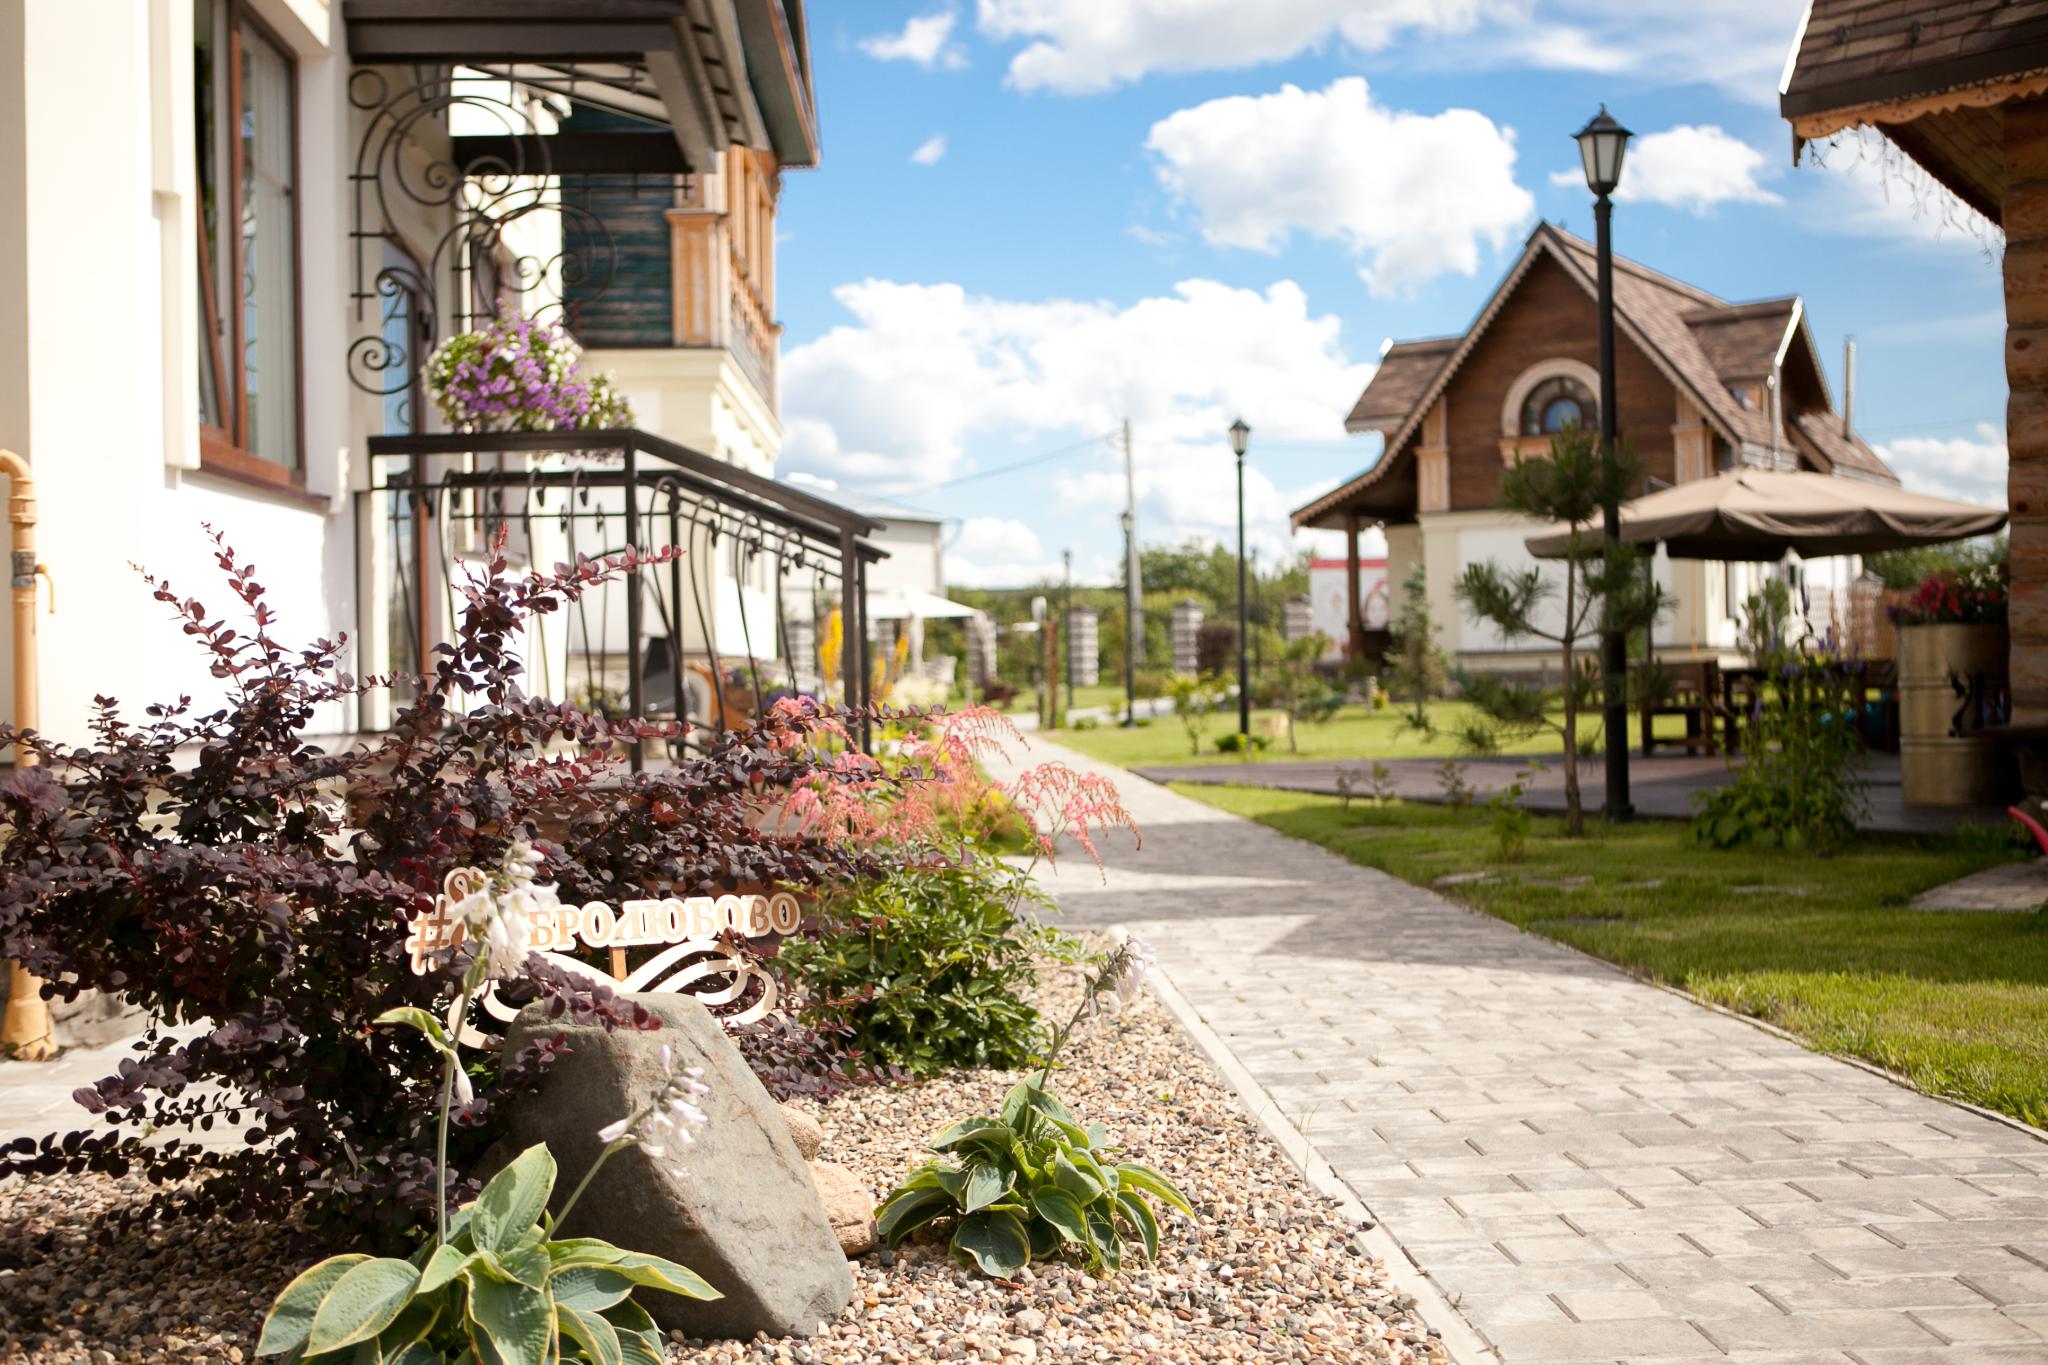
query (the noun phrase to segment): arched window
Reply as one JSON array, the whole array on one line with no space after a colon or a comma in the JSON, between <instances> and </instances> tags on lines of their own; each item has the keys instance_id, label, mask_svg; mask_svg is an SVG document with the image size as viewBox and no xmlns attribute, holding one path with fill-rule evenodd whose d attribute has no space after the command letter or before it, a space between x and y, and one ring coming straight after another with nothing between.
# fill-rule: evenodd
<instances>
[{"instance_id":1,"label":"arched window","mask_svg":"<svg viewBox=\"0 0 2048 1365\"><path fill-rule=\"evenodd\" d=\"M1588 387L1570 375L1558 375L1544 380L1529 392L1522 405L1519 429L1522 436L1544 436L1557 434L1567 423L1575 423L1583 429L1592 430L1598 423L1597 403Z\"/></svg>"}]
</instances>

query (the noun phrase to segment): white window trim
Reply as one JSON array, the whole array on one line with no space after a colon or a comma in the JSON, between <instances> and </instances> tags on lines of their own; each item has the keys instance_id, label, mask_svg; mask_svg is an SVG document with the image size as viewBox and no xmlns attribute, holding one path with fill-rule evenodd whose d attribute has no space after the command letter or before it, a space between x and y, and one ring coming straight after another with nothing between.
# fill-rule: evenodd
<instances>
[{"instance_id":1,"label":"white window trim","mask_svg":"<svg viewBox=\"0 0 2048 1365\"><path fill-rule=\"evenodd\" d=\"M1521 409L1529 396L1537 386L1550 379L1562 376L1571 378L1583 385L1598 400L1600 389L1599 375L1594 368L1579 361L1566 358L1556 358L1536 363L1523 372L1510 387L1502 410L1501 435L1518 438L1521 434Z\"/></svg>"}]
</instances>

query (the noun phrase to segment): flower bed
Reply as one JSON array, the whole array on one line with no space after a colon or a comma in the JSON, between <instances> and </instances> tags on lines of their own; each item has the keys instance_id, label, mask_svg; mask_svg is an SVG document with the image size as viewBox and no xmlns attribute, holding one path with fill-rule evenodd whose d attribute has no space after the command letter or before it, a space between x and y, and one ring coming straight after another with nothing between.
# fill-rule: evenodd
<instances>
[{"instance_id":1,"label":"flower bed","mask_svg":"<svg viewBox=\"0 0 2048 1365\"><path fill-rule=\"evenodd\" d=\"M855 1263L857 1298L822 1337L781 1342L672 1342L671 1359L700 1362L988 1360L1343 1361L1440 1362L1448 1358L1368 1257L1336 1207L1311 1191L1156 1002L1147 997L1119 1018L1079 1029L1055 1083L1063 1099L1116 1134L1130 1157L1156 1167L1186 1191L1196 1217L1169 1219L1156 1267L1128 1260L1120 1276L1099 1279L1065 1263L1035 1264L1013 1281L994 1281L953 1264L941 1242L912 1239L893 1253L871 1253ZM306 1258L282 1254L274 1234L216 1219L181 1223L107 1249L93 1242L97 1215L146 1197L140 1182L69 1176L0 1186L0 1266L19 1265L0 1277L0 1340L22 1343L26 1363L253 1359L254 1333L273 1292ZM857 1172L878 1199L928 1155L924 1141L958 1115L991 1111L1023 1072L953 1072L915 1088L862 1087L814 1110L827 1130L824 1156ZM1055 1017L1072 1008L1079 986L1069 972L1048 988L1042 1005Z\"/></svg>"}]
</instances>

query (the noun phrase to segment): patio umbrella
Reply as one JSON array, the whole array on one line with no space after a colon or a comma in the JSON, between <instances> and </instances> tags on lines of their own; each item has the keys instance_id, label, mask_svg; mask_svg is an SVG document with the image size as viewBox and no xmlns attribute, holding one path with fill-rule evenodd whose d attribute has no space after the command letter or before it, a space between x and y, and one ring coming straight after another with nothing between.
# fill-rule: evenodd
<instances>
[{"instance_id":1,"label":"patio umbrella","mask_svg":"<svg viewBox=\"0 0 2048 1365\"><path fill-rule=\"evenodd\" d=\"M1866 553L1936 544L1992 533L2006 526L2006 511L1909 492L1896 486L1807 472L1738 469L1663 489L1635 499L1621 508L1621 541L1641 545L1664 544L1672 558L1773 562L1792 550L1807 558ZM1562 558L1568 550L1571 529L1559 523L1526 539L1527 548L1537 558ZM1598 525L1581 529L1589 544L1599 541Z\"/></svg>"},{"instance_id":2,"label":"patio umbrella","mask_svg":"<svg viewBox=\"0 0 2048 1365\"><path fill-rule=\"evenodd\" d=\"M977 614L976 609L927 591L911 587L898 587L871 592L866 599L865 614L868 619L950 619L969 618Z\"/></svg>"}]
</instances>

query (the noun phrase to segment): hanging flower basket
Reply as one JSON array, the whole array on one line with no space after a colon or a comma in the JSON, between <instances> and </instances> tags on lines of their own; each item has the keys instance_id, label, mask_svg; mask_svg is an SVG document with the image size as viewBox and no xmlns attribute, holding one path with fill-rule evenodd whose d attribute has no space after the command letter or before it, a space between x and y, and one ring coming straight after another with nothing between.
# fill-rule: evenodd
<instances>
[{"instance_id":1,"label":"hanging flower basket","mask_svg":"<svg viewBox=\"0 0 2048 1365\"><path fill-rule=\"evenodd\" d=\"M581 372L582 349L561 325L515 314L445 340L430 356L425 370L428 390L451 429L462 433L547 431L624 427L634 424L630 406L607 375L584 377Z\"/></svg>"}]
</instances>

